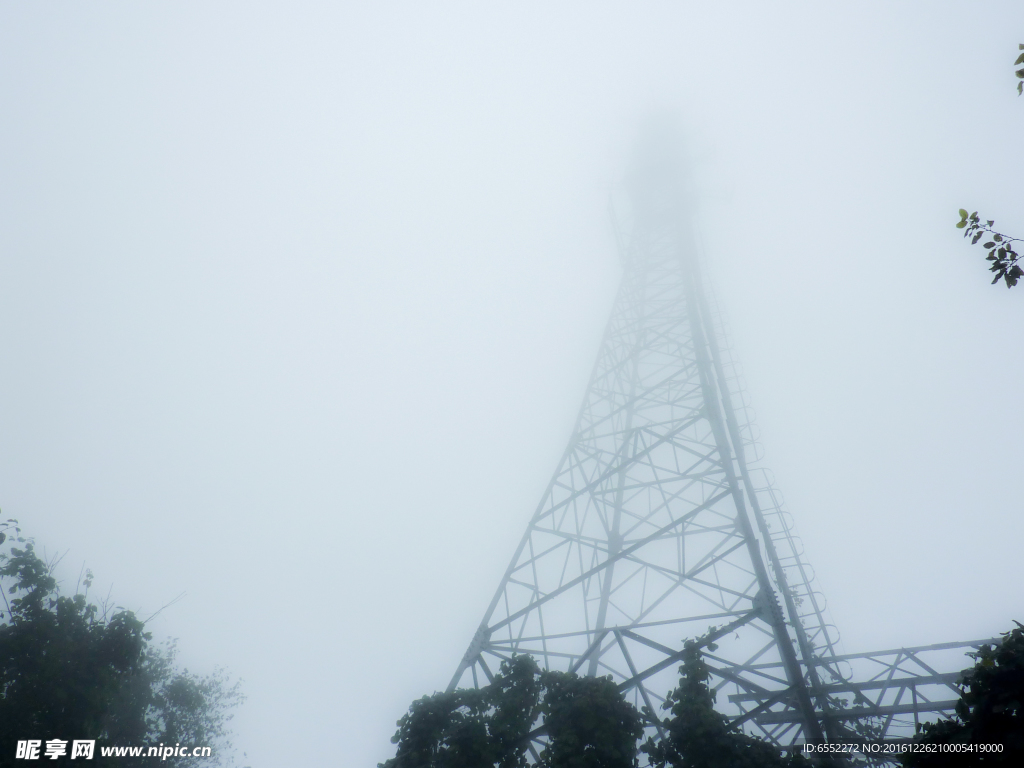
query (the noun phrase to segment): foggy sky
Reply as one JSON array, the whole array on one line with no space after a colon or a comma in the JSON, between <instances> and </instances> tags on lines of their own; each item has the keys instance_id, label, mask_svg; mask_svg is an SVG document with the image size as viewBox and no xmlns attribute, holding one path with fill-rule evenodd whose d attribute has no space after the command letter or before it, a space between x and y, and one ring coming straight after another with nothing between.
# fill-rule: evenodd
<instances>
[{"instance_id":1,"label":"foggy sky","mask_svg":"<svg viewBox=\"0 0 1024 768\"><path fill-rule=\"evenodd\" d=\"M993 636L1024 616L1020 477L1024 466L1024 287L989 286L983 255L954 229L958 208L976 209L1009 233L1024 233L1023 111L1011 65L1024 38L1024 4L980 3L512 3L0 3L0 508L50 553L68 551L60 573L71 590L83 562L97 574L95 590L146 616L183 591L188 597L151 622L156 638L179 637L183 663L202 673L221 663L243 679L250 700L236 716L234 741L254 768L304 763L371 765L390 756L394 723L414 697L445 687L568 440L619 277L606 200L621 179L634 130L653 109L680 113L695 166L702 242L771 467L848 652Z\"/></svg>"}]
</instances>

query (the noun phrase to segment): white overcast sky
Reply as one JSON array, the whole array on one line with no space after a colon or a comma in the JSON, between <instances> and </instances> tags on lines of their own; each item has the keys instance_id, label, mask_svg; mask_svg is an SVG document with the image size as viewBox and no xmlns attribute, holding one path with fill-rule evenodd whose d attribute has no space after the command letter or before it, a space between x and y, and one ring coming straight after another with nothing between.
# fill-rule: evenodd
<instances>
[{"instance_id":1,"label":"white overcast sky","mask_svg":"<svg viewBox=\"0 0 1024 768\"><path fill-rule=\"evenodd\" d=\"M0 1L0 507L51 553L68 551L61 572L69 589L84 562L119 603L147 614L183 591L188 596L152 622L157 638L179 636L183 663L200 672L222 663L243 680L250 699L237 716L235 741L254 768L294 764L371 765L390 756L394 723L412 699L446 685L567 442L619 276L606 210L636 126L651 110L677 110L696 169L703 242L772 467L849 652L991 636L1023 618L1024 288L989 287L981 248L967 245L954 227L961 205L1024 234L1024 107L1011 66L1024 36L1023 2L310 2L22 2Z\"/></svg>"}]
</instances>

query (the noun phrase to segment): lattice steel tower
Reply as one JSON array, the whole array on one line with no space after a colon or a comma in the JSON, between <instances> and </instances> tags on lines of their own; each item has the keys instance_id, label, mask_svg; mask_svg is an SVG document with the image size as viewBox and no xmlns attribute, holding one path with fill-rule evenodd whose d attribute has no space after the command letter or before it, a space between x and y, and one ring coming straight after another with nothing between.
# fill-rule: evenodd
<instances>
[{"instance_id":1,"label":"lattice steel tower","mask_svg":"<svg viewBox=\"0 0 1024 768\"><path fill-rule=\"evenodd\" d=\"M633 231L622 251L622 281L576 425L560 463L449 686L485 684L500 662L515 653L530 653L545 667L613 677L638 705L660 714L665 694L677 684L683 639L703 636L718 649L705 652L722 712L780 745L856 737L850 725L867 721L879 736L893 736L901 714L949 711L953 677L921 661L921 652L970 647L976 643L843 656L836 649L837 634L824 615L824 603L767 473L747 464L756 449L744 400L701 271L680 168L669 142L654 142L639 152L627 184ZM660 733L657 718L649 726Z\"/></svg>"}]
</instances>

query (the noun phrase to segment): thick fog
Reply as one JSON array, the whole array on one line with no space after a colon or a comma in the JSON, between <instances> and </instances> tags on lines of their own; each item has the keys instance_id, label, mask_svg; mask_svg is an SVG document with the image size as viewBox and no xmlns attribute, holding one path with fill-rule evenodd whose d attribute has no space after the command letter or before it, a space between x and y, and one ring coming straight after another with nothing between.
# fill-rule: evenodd
<instances>
[{"instance_id":1,"label":"thick fog","mask_svg":"<svg viewBox=\"0 0 1024 768\"><path fill-rule=\"evenodd\" d=\"M1011 66L1024 36L1024 3L1006 2L566 3L3 3L0 16L0 509L49 553L68 551L59 573L71 589L83 563L96 573L98 591L146 616L184 591L186 597L150 622L157 638L178 637L184 664L201 673L224 664L250 696L234 720L235 743L253 768L298 764L373 765L394 753L388 739L411 700L447 685L569 437L620 275L606 207L623 174L635 129L650 112L675 111L694 164L702 242L765 448L847 652L989 637L1024 619L1021 478L1024 473L1024 287L990 286L981 246L970 247L954 226L963 206L1024 237L1024 107Z\"/></svg>"}]
</instances>

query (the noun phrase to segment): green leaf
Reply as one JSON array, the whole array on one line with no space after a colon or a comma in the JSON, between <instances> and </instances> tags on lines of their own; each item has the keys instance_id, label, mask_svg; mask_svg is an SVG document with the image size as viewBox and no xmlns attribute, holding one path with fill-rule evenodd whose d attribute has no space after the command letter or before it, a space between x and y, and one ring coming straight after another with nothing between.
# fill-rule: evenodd
<instances>
[{"instance_id":1,"label":"green leaf","mask_svg":"<svg viewBox=\"0 0 1024 768\"><path fill-rule=\"evenodd\" d=\"M961 208L958 212L959 212L960 218L965 221L967 218L968 214L966 210Z\"/></svg>"},{"instance_id":2,"label":"green leaf","mask_svg":"<svg viewBox=\"0 0 1024 768\"><path fill-rule=\"evenodd\" d=\"M1015 60L1014 65L1020 64L1024 64L1024 53L1023 53Z\"/></svg>"},{"instance_id":3,"label":"green leaf","mask_svg":"<svg viewBox=\"0 0 1024 768\"><path fill-rule=\"evenodd\" d=\"M983 247L987 249L990 249L994 247L996 243L992 241L988 241L990 242L985 243Z\"/></svg>"},{"instance_id":4,"label":"green leaf","mask_svg":"<svg viewBox=\"0 0 1024 768\"><path fill-rule=\"evenodd\" d=\"M995 242L1002 242L1003 238L1001 234L996 233L993 238Z\"/></svg>"}]
</instances>

